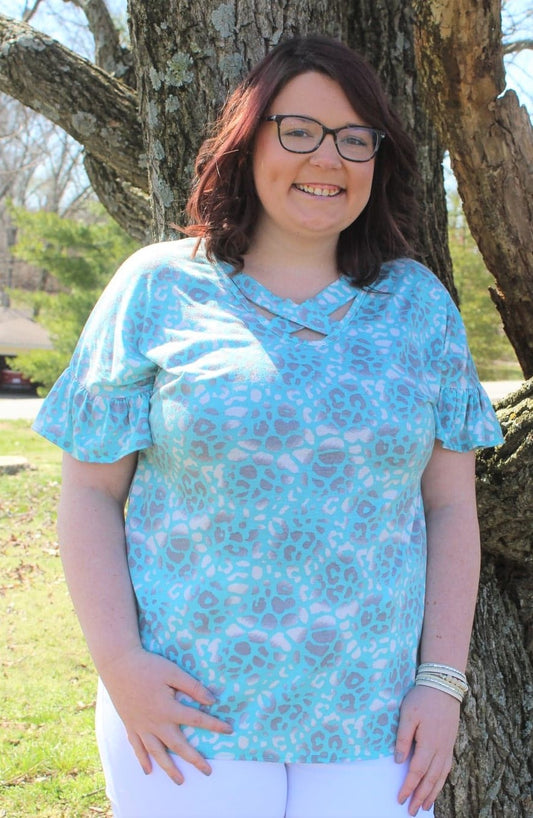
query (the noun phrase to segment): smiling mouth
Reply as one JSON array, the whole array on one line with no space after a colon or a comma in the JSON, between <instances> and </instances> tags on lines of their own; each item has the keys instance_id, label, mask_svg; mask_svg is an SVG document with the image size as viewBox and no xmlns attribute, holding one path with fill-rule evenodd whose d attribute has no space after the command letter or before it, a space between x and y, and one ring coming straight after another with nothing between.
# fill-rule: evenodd
<instances>
[{"instance_id":1,"label":"smiling mouth","mask_svg":"<svg viewBox=\"0 0 533 818\"><path fill-rule=\"evenodd\" d=\"M294 184L294 188L309 195L330 198L340 195L343 191L341 187L334 186L308 185L306 184Z\"/></svg>"}]
</instances>

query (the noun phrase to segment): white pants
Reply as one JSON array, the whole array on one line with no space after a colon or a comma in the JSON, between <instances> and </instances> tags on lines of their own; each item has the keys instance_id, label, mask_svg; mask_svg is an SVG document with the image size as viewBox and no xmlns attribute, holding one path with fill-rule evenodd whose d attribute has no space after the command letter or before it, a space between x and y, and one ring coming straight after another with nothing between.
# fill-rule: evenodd
<instances>
[{"instance_id":1,"label":"white pants","mask_svg":"<svg viewBox=\"0 0 533 818\"><path fill-rule=\"evenodd\" d=\"M185 777L185 783L178 786L154 763L151 775L144 774L128 741L125 729L104 689L100 684L96 715L97 738L114 818L408 818L408 804L399 805L397 796L407 771L407 764L399 765L390 757L373 760L332 764L286 764L249 761L209 760L213 772L208 778L182 759L175 757L176 764ZM423 815L433 816L432 810Z\"/></svg>"}]
</instances>

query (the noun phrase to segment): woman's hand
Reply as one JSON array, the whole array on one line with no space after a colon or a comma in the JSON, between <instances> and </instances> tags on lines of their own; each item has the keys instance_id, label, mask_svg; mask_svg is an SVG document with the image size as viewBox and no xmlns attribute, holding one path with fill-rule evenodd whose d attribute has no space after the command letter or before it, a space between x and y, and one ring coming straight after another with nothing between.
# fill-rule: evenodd
<instances>
[{"instance_id":1,"label":"woman's hand","mask_svg":"<svg viewBox=\"0 0 533 818\"><path fill-rule=\"evenodd\" d=\"M441 790L451 769L453 757L453 749L458 730L460 711L460 703L447 693L422 686L415 686L407 694L402 704L395 753L396 760L401 763L412 753L407 776L397 799L403 804L411 797L409 814L415 817L420 807L426 810L430 809Z\"/></svg>"},{"instance_id":2,"label":"woman's hand","mask_svg":"<svg viewBox=\"0 0 533 818\"><path fill-rule=\"evenodd\" d=\"M219 733L229 734L233 731L230 725L196 708L182 704L176 698L176 692L182 692L201 705L213 705L215 700L211 693L198 681L165 658L136 647L120 656L101 669L101 676L108 692L127 730L128 737L143 770L147 774L151 772L152 767L150 755L176 784L183 784L184 778L167 751L174 753L195 766L207 776L212 772L209 764L187 741L180 726L191 726Z\"/></svg>"}]
</instances>

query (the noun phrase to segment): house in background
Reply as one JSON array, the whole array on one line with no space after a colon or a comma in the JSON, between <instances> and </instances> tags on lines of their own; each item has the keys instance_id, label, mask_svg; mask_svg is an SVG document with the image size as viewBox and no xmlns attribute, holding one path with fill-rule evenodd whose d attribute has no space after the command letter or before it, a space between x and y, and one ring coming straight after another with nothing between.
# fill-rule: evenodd
<instances>
[{"instance_id":1,"label":"house in background","mask_svg":"<svg viewBox=\"0 0 533 818\"><path fill-rule=\"evenodd\" d=\"M29 317L26 312L6 306L0 306L0 388L8 390L29 390L33 388L31 383L24 378L16 368L16 360L5 360L24 352L35 350L51 350L53 346L46 330Z\"/></svg>"},{"instance_id":2,"label":"house in background","mask_svg":"<svg viewBox=\"0 0 533 818\"><path fill-rule=\"evenodd\" d=\"M33 292L38 291L53 292L57 291L57 282L43 271L14 256L12 250L16 240L16 230L4 202L0 201L0 391L33 391L34 387L16 368L16 360L6 360L23 352L35 350L52 350L52 344L46 331L32 319L31 312L11 307L9 293L12 288Z\"/></svg>"}]
</instances>

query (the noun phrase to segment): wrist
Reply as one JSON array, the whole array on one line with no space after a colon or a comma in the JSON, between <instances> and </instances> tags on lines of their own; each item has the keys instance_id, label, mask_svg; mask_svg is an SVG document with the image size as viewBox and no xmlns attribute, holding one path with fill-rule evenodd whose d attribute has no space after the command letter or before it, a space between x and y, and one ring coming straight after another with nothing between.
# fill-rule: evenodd
<instances>
[{"instance_id":1,"label":"wrist","mask_svg":"<svg viewBox=\"0 0 533 818\"><path fill-rule=\"evenodd\" d=\"M96 658L93 654L93 658L98 674L103 678L109 673L113 673L117 667L120 667L130 661L135 661L145 652L139 639L132 639L131 643L126 643L115 646L114 650L102 652Z\"/></svg>"},{"instance_id":2,"label":"wrist","mask_svg":"<svg viewBox=\"0 0 533 818\"><path fill-rule=\"evenodd\" d=\"M452 666L439 663L425 662L420 664L417 670L415 681L415 686L426 686L446 693L462 703L469 690L468 682L464 673Z\"/></svg>"}]
</instances>

